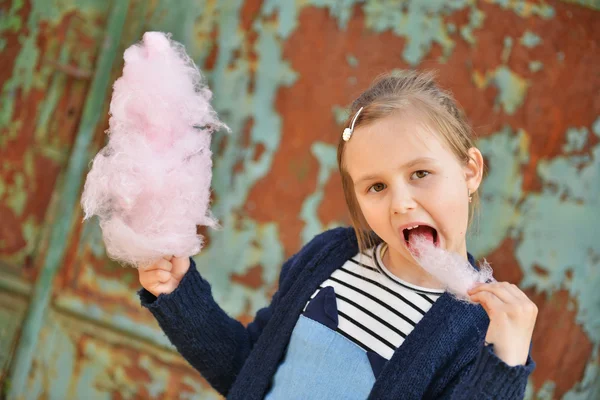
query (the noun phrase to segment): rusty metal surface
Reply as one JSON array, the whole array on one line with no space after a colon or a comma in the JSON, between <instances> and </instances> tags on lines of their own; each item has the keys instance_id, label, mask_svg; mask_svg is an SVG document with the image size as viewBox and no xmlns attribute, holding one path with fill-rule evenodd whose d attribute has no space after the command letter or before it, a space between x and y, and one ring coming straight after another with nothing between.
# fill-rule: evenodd
<instances>
[{"instance_id":1,"label":"rusty metal surface","mask_svg":"<svg viewBox=\"0 0 600 400\"><path fill-rule=\"evenodd\" d=\"M518 282L541 308L532 348L538 365L528 388L528 399L592 399L599 394L600 332L600 254L598 204L600 189L600 5L594 1L371 1L176 1L131 1L119 53L147 30L171 31L206 73L214 93L214 105L234 134L215 136L214 209L224 229L206 232L210 243L196 259L221 306L245 322L271 297L282 261L320 230L348 222L335 162L335 147L345 106L379 73L397 68L415 67L438 70L441 83L453 91L473 123L490 171L483 187L482 219L469 244L470 251L491 261L498 278ZM56 220L57 198L76 137L110 8L106 1L33 1L0 3L0 301L0 353L9 355L20 337L18 331L48 247L48 233ZM211 398L216 394L175 352L148 313L139 307L137 273L107 261L97 224L79 224L76 210L73 226L63 243L65 258L53 284L52 308L40 332L24 398ZM96 128L93 152L103 144L106 117ZM112 82L120 73L120 57L111 70ZM0 358L3 379L11 358Z\"/></svg>"}]
</instances>

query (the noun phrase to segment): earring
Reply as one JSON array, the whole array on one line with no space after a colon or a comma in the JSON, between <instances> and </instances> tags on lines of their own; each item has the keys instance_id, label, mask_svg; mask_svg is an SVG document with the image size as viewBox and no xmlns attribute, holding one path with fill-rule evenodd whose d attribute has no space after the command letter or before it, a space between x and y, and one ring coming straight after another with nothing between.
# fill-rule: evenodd
<instances>
[{"instance_id":1,"label":"earring","mask_svg":"<svg viewBox=\"0 0 600 400\"><path fill-rule=\"evenodd\" d=\"M472 196L470 191L468 191L468 195L469 203L472 203Z\"/></svg>"}]
</instances>

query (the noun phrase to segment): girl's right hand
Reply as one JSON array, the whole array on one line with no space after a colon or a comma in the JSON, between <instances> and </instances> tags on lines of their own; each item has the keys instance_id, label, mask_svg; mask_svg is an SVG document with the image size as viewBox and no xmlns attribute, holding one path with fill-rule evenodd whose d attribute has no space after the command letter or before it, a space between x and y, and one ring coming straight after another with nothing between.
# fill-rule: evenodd
<instances>
[{"instance_id":1,"label":"girl's right hand","mask_svg":"<svg viewBox=\"0 0 600 400\"><path fill-rule=\"evenodd\" d=\"M166 256L150 266L138 268L140 284L150 293L157 297L161 294L170 294L179 284L179 283L190 267L190 261L188 257L182 257Z\"/></svg>"}]
</instances>

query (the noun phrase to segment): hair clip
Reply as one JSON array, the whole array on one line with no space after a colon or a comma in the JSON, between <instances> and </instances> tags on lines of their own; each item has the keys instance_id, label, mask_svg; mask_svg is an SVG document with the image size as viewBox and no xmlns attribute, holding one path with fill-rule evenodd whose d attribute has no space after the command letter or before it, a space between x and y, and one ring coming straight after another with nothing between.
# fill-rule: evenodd
<instances>
[{"instance_id":1,"label":"hair clip","mask_svg":"<svg viewBox=\"0 0 600 400\"><path fill-rule=\"evenodd\" d=\"M363 107L361 107L357 112L354 117L350 128L346 128L344 129L342 137L345 142L349 141L349 140L352 135L354 128L355 123L360 114L363 109Z\"/></svg>"}]
</instances>

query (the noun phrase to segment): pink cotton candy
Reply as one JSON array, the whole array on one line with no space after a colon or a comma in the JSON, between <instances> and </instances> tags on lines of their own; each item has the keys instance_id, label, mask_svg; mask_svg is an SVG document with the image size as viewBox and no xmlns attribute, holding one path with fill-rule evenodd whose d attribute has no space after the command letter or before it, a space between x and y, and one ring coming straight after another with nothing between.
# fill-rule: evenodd
<instances>
[{"instance_id":1,"label":"pink cotton candy","mask_svg":"<svg viewBox=\"0 0 600 400\"><path fill-rule=\"evenodd\" d=\"M471 302L466 292L478 283L484 283L496 280L492 277L493 272L489 264L485 260L480 266L479 272L473 268L469 262L460 255L456 253L450 252L435 246L432 241L420 235L411 235L410 240L410 246L413 256L426 271L444 285L448 291L461 301Z\"/></svg>"},{"instance_id":2,"label":"pink cotton candy","mask_svg":"<svg viewBox=\"0 0 600 400\"><path fill-rule=\"evenodd\" d=\"M108 143L96 156L86 181L81 201L86 219L98 215L108 255L119 262L136 266L147 265L166 255L189 256L199 253L203 237L197 234L197 225L216 227L218 223L209 210L212 164L210 146L212 132L222 128L228 129L219 119L209 102L212 93L204 83L200 72L181 44L170 39L170 35L159 32L146 32L141 43L130 46L125 52L123 74L114 84L110 108Z\"/></svg>"}]
</instances>

